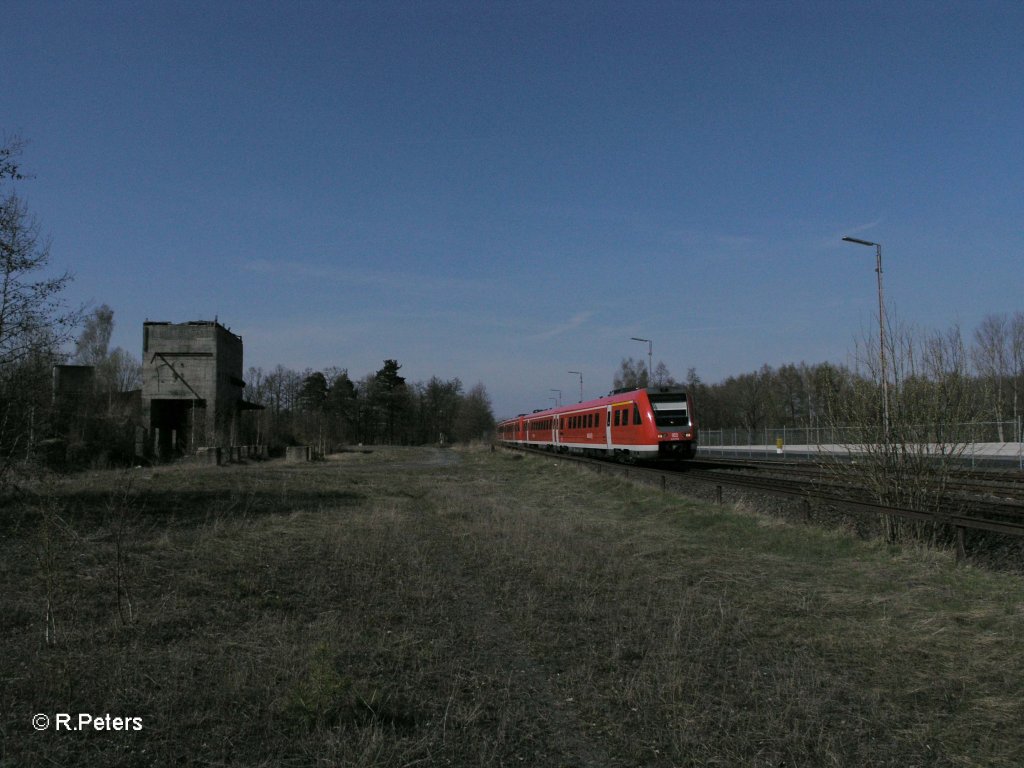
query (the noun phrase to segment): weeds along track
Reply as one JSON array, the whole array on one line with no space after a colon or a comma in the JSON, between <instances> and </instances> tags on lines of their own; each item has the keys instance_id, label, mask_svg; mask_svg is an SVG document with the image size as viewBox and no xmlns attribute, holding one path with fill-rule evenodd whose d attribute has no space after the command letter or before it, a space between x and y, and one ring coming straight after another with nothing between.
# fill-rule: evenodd
<instances>
[{"instance_id":1,"label":"weeds along track","mask_svg":"<svg viewBox=\"0 0 1024 768\"><path fill-rule=\"evenodd\" d=\"M873 501L873 495L885 492L876 479L861 474L855 465L802 462L777 463L769 461L734 462L697 461L685 470L729 483L828 502L857 511L900 516L916 520L998 533L1017 537L1024 536L1024 476L1018 470L956 470L941 476L923 472L920 477L894 477L887 482L894 484L933 483L935 491L923 494L926 506L911 509Z\"/></svg>"},{"instance_id":2,"label":"weeds along track","mask_svg":"<svg viewBox=\"0 0 1024 768\"><path fill-rule=\"evenodd\" d=\"M854 478L856 465L836 462L824 463L811 460L766 460L699 459L687 462L686 469L713 472L732 473L757 477L780 477L799 482L826 484L834 481L838 468L846 469L845 476ZM1012 502L1024 503L1024 473L1016 469L953 469L943 479L947 491L975 497L979 500L1000 499Z\"/></svg>"},{"instance_id":3,"label":"weeds along track","mask_svg":"<svg viewBox=\"0 0 1024 768\"><path fill-rule=\"evenodd\" d=\"M1024 585L1019 577L954 566L949 554L891 549L835 530L794 526L737 507L696 502L557 462L507 452L376 449L303 466L272 462L251 465L91 474L39 484L35 495L3 510L0 543L0 765L445 766L655 766L980 766L1021 764L1024 666ZM85 712L142 718L138 733L34 731L33 713Z\"/></svg>"},{"instance_id":4,"label":"weeds along track","mask_svg":"<svg viewBox=\"0 0 1024 768\"><path fill-rule=\"evenodd\" d=\"M946 527L957 536L958 556L964 557L964 531L972 530L1022 539L1024 535L1024 479L1018 471L995 470L989 471L961 470L942 478L941 491L921 494L925 503L917 508L877 502L878 480L873 488L851 463L824 465L807 461L736 460L700 460L681 462L668 468L613 463L601 460L529 449L538 454L579 462L599 472L619 474L666 489L687 486L692 482L715 486L717 500L722 499L722 485L754 493L793 498L809 504L826 505L851 514L893 517L917 523ZM913 482L926 483L931 480L926 476L923 481L914 477ZM894 478L893 483L908 482L901 478Z\"/></svg>"}]
</instances>

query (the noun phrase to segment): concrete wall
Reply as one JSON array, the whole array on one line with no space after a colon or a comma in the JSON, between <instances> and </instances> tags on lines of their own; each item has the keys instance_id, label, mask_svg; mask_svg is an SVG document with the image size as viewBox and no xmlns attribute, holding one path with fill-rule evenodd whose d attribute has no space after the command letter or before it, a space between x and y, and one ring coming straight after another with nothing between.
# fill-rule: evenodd
<instances>
[{"instance_id":1,"label":"concrete wall","mask_svg":"<svg viewBox=\"0 0 1024 768\"><path fill-rule=\"evenodd\" d=\"M80 400L95 394L95 370L94 366L72 365L54 365L53 370L53 398L55 402L66 399Z\"/></svg>"}]
</instances>

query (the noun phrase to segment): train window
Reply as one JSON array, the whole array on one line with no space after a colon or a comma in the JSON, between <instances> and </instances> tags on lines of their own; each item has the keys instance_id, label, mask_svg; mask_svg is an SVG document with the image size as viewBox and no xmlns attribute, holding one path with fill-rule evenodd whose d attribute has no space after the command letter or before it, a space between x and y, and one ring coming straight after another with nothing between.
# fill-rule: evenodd
<instances>
[{"instance_id":1,"label":"train window","mask_svg":"<svg viewBox=\"0 0 1024 768\"><path fill-rule=\"evenodd\" d=\"M672 392L665 394L651 394L651 401L656 427L683 427L690 426L687 397L683 392Z\"/></svg>"},{"instance_id":2,"label":"train window","mask_svg":"<svg viewBox=\"0 0 1024 768\"><path fill-rule=\"evenodd\" d=\"M641 418L640 412L638 406L639 405L634 404L634 413L633 418L635 424L639 425L642 423Z\"/></svg>"},{"instance_id":3,"label":"train window","mask_svg":"<svg viewBox=\"0 0 1024 768\"><path fill-rule=\"evenodd\" d=\"M614 426L619 426L620 424L620 411L616 410L615 412L614 410Z\"/></svg>"},{"instance_id":4,"label":"train window","mask_svg":"<svg viewBox=\"0 0 1024 768\"><path fill-rule=\"evenodd\" d=\"M596 416L595 425L596 429L601 427L601 413L598 413L594 416Z\"/></svg>"}]
</instances>

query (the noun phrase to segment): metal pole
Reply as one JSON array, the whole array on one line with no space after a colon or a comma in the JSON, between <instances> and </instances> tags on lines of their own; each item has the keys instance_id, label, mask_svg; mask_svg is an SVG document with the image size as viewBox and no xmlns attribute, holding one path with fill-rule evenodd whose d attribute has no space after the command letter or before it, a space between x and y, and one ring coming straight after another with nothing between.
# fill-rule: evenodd
<instances>
[{"instance_id":1,"label":"metal pole","mask_svg":"<svg viewBox=\"0 0 1024 768\"><path fill-rule=\"evenodd\" d=\"M882 244L851 237L842 237L843 241L862 245L876 247L876 267L878 291L881 382L883 408L882 419L884 436L888 441L890 418L888 396L887 370L885 348L885 316L883 286L882 251Z\"/></svg>"},{"instance_id":2,"label":"metal pole","mask_svg":"<svg viewBox=\"0 0 1024 768\"><path fill-rule=\"evenodd\" d=\"M887 371L885 349L885 314L883 288L882 251L882 244L876 244L876 266L878 289L880 336L880 354L883 400L883 425L884 433L887 440L889 435L889 421L890 417L889 408Z\"/></svg>"},{"instance_id":3,"label":"metal pole","mask_svg":"<svg viewBox=\"0 0 1024 768\"><path fill-rule=\"evenodd\" d=\"M575 374L579 376L580 391L580 397L579 402L582 403L583 399L583 376L582 372L574 371L568 371L569 374Z\"/></svg>"},{"instance_id":4,"label":"metal pole","mask_svg":"<svg viewBox=\"0 0 1024 768\"><path fill-rule=\"evenodd\" d=\"M631 337L631 340L634 340L648 343L648 377L647 386L653 386L653 371L652 367L653 349L653 344L652 340L638 337Z\"/></svg>"}]
</instances>

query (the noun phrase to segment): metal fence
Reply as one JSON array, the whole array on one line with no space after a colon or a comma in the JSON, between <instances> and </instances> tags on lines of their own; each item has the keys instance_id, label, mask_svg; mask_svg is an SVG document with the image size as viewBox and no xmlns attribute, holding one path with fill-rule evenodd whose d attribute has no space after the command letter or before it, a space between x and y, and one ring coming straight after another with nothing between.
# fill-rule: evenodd
<instances>
[{"instance_id":1,"label":"metal fence","mask_svg":"<svg viewBox=\"0 0 1024 768\"><path fill-rule=\"evenodd\" d=\"M877 430L872 428L854 427L819 426L815 427L767 427L752 429L740 427L714 430L700 429L700 444L705 447L730 446L771 446L781 439L784 446L805 445L853 445L871 441L877 436ZM959 443L1021 443L1024 429L1021 418L1014 421L990 422L976 422L935 426L907 427L905 434L929 435L934 440L936 431L941 431L947 440Z\"/></svg>"},{"instance_id":2,"label":"metal fence","mask_svg":"<svg viewBox=\"0 0 1024 768\"><path fill-rule=\"evenodd\" d=\"M717 449L726 449L729 455L741 454L744 448L752 449L750 455L763 455L773 447L779 452L807 445L813 452L823 446L849 447L875 443L878 439L878 427L858 427L818 426L814 427L768 427L753 429L739 427L714 430L701 429L699 442L700 450L707 455L714 455ZM902 441L909 443L969 447L964 452L963 458L972 464L994 454L1002 460L1012 459L1024 470L1024 419L1019 418L1014 421L966 423L901 427ZM994 444L996 449L976 450L978 444Z\"/></svg>"}]
</instances>

